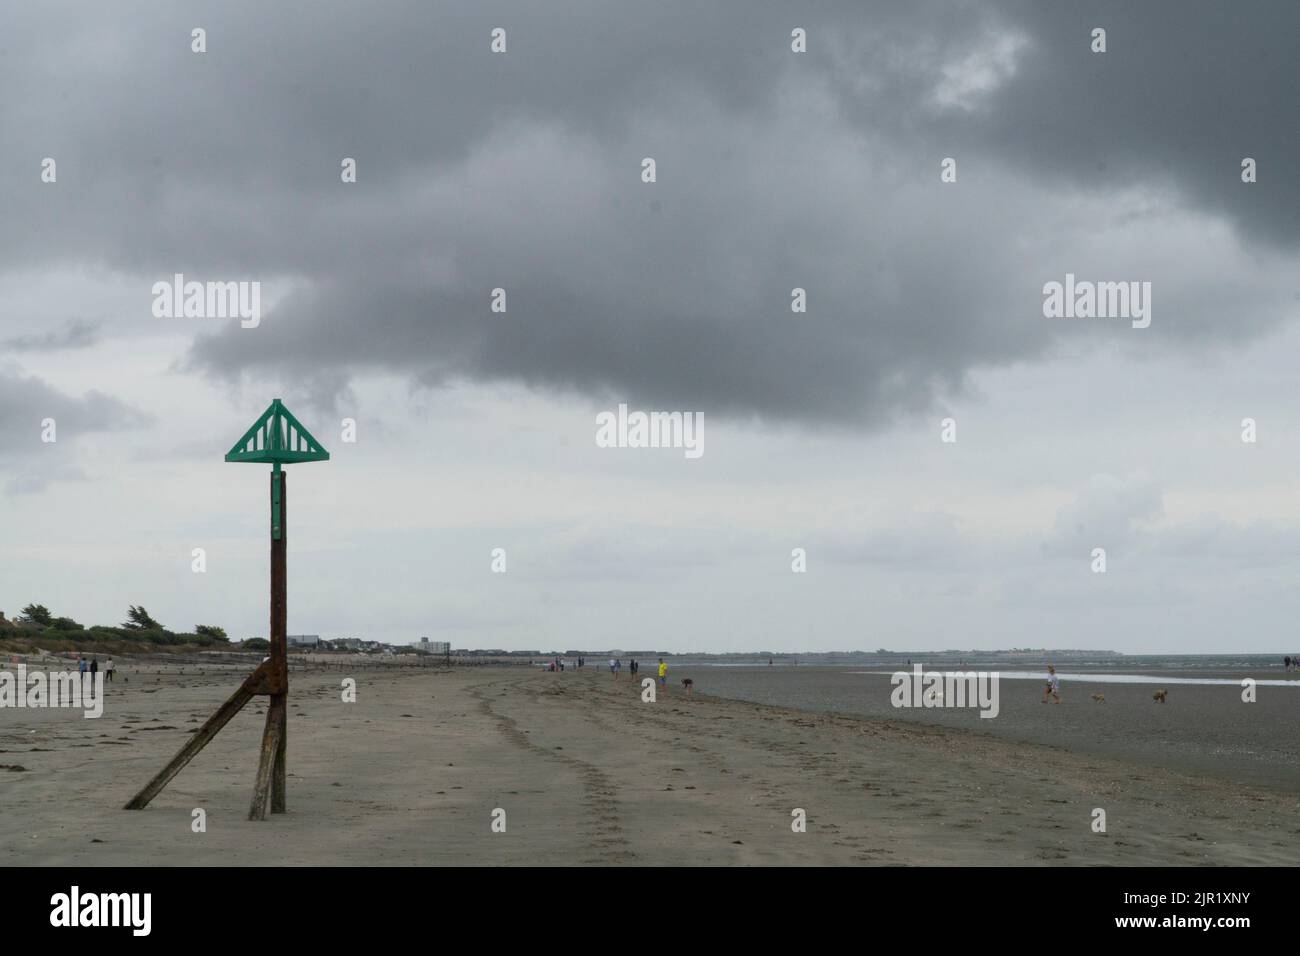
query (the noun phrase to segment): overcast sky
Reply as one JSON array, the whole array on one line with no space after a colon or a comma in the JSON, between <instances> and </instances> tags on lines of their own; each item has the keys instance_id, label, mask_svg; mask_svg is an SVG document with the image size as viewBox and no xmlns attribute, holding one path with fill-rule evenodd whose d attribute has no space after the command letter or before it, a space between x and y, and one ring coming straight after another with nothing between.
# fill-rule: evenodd
<instances>
[{"instance_id":1,"label":"overcast sky","mask_svg":"<svg viewBox=\"0 0 1300 956\"><path fill-rule=\"evenodd\" d=\"M235 638L267 634L267 465L224 464L221 457L275 396L333 453L331 462L289 467L289 633L519 649L632 648L678 651L1082 647L1137 653L1300 650L1300 418L1295 382L1300 356L1300 3L1277 2L763 2L224 2L42 3L0 7L0 609L12 616L31 600L86 623L116 624L138 603L174 630L219 623ZM596 414L618 407L702 413L704 451L596 447ZM178 273L192 280L261 282L262 320L155 317L153 285ZM1044 317L1043 285L1078 280L1151 282L1151 320ZM793 288L807 290L807 313L791 312ZM192 573L192 549L206 549L207 573ZM357 442L342 441L342 419L356 419ZM490 310L496 287L507 290L507 312ZM1256 160L1257 182L1242 182L1243 158ZM343 159L356 159L357 182L342 182ZM943 159L956 159L956 182L941 182ZM492 572L492 549L505 549L506 573ZM807 572L792 571L793 548L806 550ZM793 29L806 30L807 52L791 50Z\"/></svg>"}]
</instances>

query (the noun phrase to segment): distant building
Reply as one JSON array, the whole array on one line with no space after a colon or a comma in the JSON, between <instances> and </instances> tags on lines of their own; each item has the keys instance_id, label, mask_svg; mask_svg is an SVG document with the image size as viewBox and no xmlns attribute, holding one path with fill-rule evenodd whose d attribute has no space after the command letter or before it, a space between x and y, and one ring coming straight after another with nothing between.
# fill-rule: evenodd
<instances>
[{"instance_id":1,"label":"distant building","mask_svg":"<svg viewBox=\"0 0 1300 956\"><path fill-rule=\"evenodd\" d=\"M450 642L431 641L426 637L421 637L415 645L416 649L423 653L442 655L450 653Z\"/></svg>"},{"instance_id":2,"label":"distant building","mask_svg":"<svg viewBox=\"0 0 1300 956\"><path fill-rule=\"evenodd\" d=\"M313 647L319 645L320 641L319 635L287 635L286 639L288 645L295 646L308 646Z\"/></svg>"}]
</instances>

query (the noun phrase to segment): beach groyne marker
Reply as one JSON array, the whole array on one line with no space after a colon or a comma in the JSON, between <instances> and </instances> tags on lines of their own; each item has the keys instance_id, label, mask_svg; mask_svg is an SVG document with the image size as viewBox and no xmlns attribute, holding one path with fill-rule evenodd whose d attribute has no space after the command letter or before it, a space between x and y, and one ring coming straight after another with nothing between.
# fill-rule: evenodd
<instances>
[{"instance_id":1,"label":"beach groyne marker","mask_svg":"<svg viewBox=\"0 0 1300 956\"><path fill-rule=\"evenodd\" d=\"M265 820L269 795L271 813L286 812L287 703L288 684L287 647L286 477L282 465L329 460L329 452L307 431L277 397L224 458L226 462L270 463L273 467L270 479L270 654L157 775L126 805L124 809L143 809L225 725L256 695L270 696L249 820Z\"/></svg>"}]
</instances>

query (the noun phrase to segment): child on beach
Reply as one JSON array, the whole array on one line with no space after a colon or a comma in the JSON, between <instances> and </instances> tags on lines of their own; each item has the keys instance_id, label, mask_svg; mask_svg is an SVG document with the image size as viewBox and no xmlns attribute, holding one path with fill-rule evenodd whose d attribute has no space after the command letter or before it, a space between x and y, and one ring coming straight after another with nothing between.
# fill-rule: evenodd
<instances>
[{"instance_id":1,"label":"child on beach","mask_svg":"<svg viewBox=\"0 0 1300 956\"><path fill-rule=\"evenodd\" d=\"M1049 695L1054 699L1054 703L1059 704L1061 701L1059 691L1059 678L1055 671L1054 666L1049 665L1047 682L1044 691L1042 702L1046 703Z\"/></svg>"},{"instance_id":2,"label":"child on beach","mask_svg":"<svg viewBox=\"0 0 1300 956\"><path fill-rule=\"evenodd\" d=\"M104 667L106 680L110 682L112 681L115 667L113 659L111 657L106 660L105 669Z\"/></svg>"},{"instance_id":3,"label":"child on beach","mask_svg":"<svg viewBox=\"0 0 1300 956\"><path fill-rule=\"evenodd\" d=\"M662 693L666 693L667 685L667 676L668 666L661 657L658 664L658 678Z\"/></svg>"}]
</instances>

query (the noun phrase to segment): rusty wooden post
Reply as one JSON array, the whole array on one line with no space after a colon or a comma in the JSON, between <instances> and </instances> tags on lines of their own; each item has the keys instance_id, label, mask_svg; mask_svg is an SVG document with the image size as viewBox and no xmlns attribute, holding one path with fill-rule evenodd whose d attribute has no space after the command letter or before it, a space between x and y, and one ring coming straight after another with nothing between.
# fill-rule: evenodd
<instances>
[{"instance_id":1,"label":"rusty wooden post","mask_svg":"<svg viewBox=\"0 0 1300 956\"><path fill-rule=\"evenodd\" d=\"M284 813L286 808L288 663L287 658L287 567L286 476L282 470L282 464L329 460L329 454L292 415L277 398L225 457L226 462L260 462L273 464L270 487L271 521L270 655L159 773L126 805L124 809L143 809L254 695L270 696L249 820L264 820L269 798L271 813Z\"/></svg>"},{"instance_id":2,"label":"rusty wooden post","mask_svg":"<svg viewBox=\"0 0 1300 956\"><path fill-rule=\"evenodd\" d=\"M287 696L285 694L278 709L278 720L280 725L277 754L273 777L271 808L271 813L284 813L286 809L287 740Z\"/></svg>"},{"instance_id":3,"label":"rusty wooden post","mask_svg":"<svg viewBox=\"0 0 1300 956\"><path fill-rule=\"evenodd\" d=\"M272 505L278 508L279 536L271 539L270 570L271 583L270 606L270 624L272 663L279 676L279 692L272 695L267 714L267 728L269 733L273 722L277 725L275 730L276 750L273 759L271 813L284 813L286 805L287 706L288 678L287 643L287 474L281 473L277 464L272 476ZM279 485L277 496L275 484L278 479Z\"/></svg>"}]
</instances>

